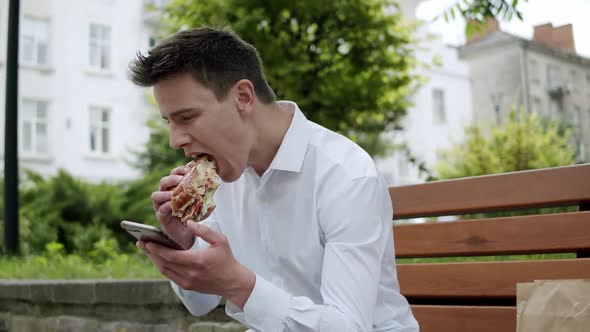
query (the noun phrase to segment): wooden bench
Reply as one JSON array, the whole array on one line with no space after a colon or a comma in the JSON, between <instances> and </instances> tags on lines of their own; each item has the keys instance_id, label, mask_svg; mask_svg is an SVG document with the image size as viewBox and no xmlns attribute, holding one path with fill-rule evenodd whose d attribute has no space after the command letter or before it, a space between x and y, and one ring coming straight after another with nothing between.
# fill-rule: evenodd
<instances>
[{"instance_id":1,"label":"wooden bench","mask_svg":"<svg viewBox=\"0 0 590 332\"><path fill-rule=\"evenodd\" d=\"M407 297L421 326L421 332L467 331L472 332L482 331L499 332L516 330L516 283L549 279L590 279L590 164L579 165L466 178L389 188L394 208L394 219L436 216L451 216L476 213L564 206L577 206L574 212L541 214L513 217L478 219L416 224L395 224L394 229L396 258L411 258L553 253L573 253L572 258L543 260L517 260L434 263L398 263L398 276L402 293Z\"/></svg>"}]
</instances>

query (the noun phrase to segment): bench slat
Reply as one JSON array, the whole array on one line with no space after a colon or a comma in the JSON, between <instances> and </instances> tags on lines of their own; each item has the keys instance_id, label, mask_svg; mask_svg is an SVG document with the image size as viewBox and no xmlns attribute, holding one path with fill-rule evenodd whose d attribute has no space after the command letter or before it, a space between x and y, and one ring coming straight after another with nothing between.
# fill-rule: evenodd
<instances>
[{"instance_id":1,"label":"bench slat","mask_svg":"<svg viewBox=\"0 0 590 332\"><path fill-rule=\"evenodd\" d=\"M492 332L514 332L516 329L516 307L511 307L483 306L481 307L459 306L441 306L419 305L413 305L412 310L419 323L421 332Z\"/></svg>"},{"instance_id":2,"label":"bench slat","mask_svg":"<svg viewBox=\"0 0 590 332\"><path fill-rule=\"evenodd\" d=\"M483 176L434 182L407 186L393 187L389 189L394 208L394 218L399 219L429 216L454 215L470 213L540 207L547 207L567 205L577 205L583 201L590 201L590 164L568 166Z\"/></svg>"},{"instance_id":3,"label":"bench slat","mask_svg":"<svg viewBox=\"0 0 590 332\"><path fill-rule=\"evenodd\" d=\"M411 257L433 257L491 255L541 253L564 252L581 252L590 250L590 211L585 212L565 213L489 219L400 225L394 226L394 232L396 257L400 258Z\"/></svg>"},{"instance_id":4,"label":"bench slat","mask_svg":"<svg viewBox=\"0 0 590 332\"><path fill-rule=\"evenodd\" d=\"M401 291L408 299L414 298L418 299L425 298L468 299L478 298L485 299L516 298L516 283L523 282L531 282L535 280L560 279L590 279L590 258L577 259L520 261L452 263L437 263L399 264L397 268Z\"/></svg>"}]
</instances>

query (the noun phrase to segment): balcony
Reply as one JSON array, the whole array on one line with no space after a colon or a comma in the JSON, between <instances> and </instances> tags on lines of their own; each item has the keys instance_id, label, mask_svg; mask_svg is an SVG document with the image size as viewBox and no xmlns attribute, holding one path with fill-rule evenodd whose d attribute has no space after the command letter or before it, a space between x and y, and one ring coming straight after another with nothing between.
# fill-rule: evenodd
<instances>
[{"instance_id":1,"label":"balcony","mask_svg":"<svg viewBox=\"0 0 590 332\"><path fill-rule=\"evenodd\" d=\"M570 94L573 88L572 84L570 83L555 82L553 83L549 83L547 86L547 91L550 97L554 99L561 99Z\"/></svg>"}]
</instances>

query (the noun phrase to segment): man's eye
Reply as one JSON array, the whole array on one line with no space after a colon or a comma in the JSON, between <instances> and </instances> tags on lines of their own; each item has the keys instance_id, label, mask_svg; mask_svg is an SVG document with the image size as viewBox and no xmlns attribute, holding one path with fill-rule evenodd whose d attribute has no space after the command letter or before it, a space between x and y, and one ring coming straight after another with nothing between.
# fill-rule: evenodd
<instances>
[{"instance_id":1,"label":"man's eye","mask_svg":"<svg viewBox=\"0 0 590 332\"><path fill-rule=\"evenodd\" d=\"M191 117L193 116L182 116L181 119L183 121L187 121L193 118Z\"/></svg>"}]
</instances>

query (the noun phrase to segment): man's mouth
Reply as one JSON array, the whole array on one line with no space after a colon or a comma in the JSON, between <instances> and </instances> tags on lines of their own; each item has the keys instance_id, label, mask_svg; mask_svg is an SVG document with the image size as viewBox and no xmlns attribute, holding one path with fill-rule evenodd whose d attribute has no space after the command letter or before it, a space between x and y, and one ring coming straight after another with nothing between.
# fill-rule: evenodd
<instances>
[{"instance_id":1,"label":"man's mouth","mask_svg":"<svg viewBox=\"0 0 590 332\"><path fill-rule=\"evenodd\" d=\"M190 153L192 154L187 154L188 157L194 160L195 160L201 157L208 157L214 164L217 171L219 171L218 164L216 160L212 155L204 153Z\"/></svg>"}]
</instances>

